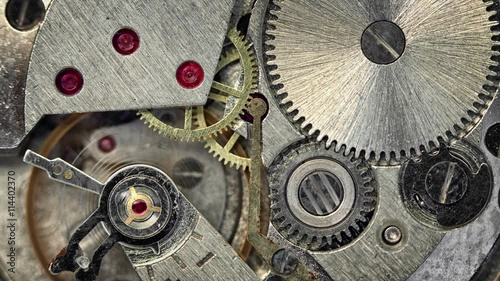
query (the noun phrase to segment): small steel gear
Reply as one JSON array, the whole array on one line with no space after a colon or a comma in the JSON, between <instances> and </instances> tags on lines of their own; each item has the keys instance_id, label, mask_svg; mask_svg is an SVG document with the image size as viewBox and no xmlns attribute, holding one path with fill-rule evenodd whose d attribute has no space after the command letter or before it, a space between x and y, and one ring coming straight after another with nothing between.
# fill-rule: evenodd
<instances>
[{"instance_id":1,"label":"small steel gear","mask_svg":"<svg viewBox=\"0 0 500 281\"><path fill-rule=\"evenodd\" d=\"M217 122L209 126L197 126L197 124L203 124L205 120L196 120L203 117L204 106L188 107L184 108L185 114L185 125L181 128L174 127L164 122L147 110L137 112L148 126L163 135L176 139L189 141L200 140L205 140L213 136L239 119L240 114L244 108L249 98L250 93L256 88L257 80L257 68L252 47L247 41L236 29L233 28L228 31L227 37L237 50L244 74L243 80L239 89L234 88L219 82L214 81L212 85L212 90L208 96L208 104L212 101L222 103L226 108L224 116ZM222 64L227 63L223 59ZM218 66L219 71L222 67Z\"/></svg>"},{"instance_id":2,"label":"small steel gear","mask_svg":"<svg viewBox=\"0 0 500 281\"><path fill-rule=\"evenodd\" d=\"M299 246L312 250L328 250L340 247L348 243L358 236L366 226L372 215L375 207L376 195L375 181L370 168L362 158L355 158L353 151L348 152L344 147L327 149L324 142L317 143L307 140L294 144L278 157L271 166L268 176L271 193L271 219L273 224L281 234L291 242Z\"/></svg>"},{"instance_id":3,"label":"small steel gear","mask_svg":"<svg viewBox=\"0 0 500 281\"><path fill-rule=\"evenodd\" d=\"M470 133L481 120L498 89L498 17L494 16L498 5L491 1L473 0L456 2L439 0L419 1L387 1L271 0L268 8L264 47L268 73L283 108L306 133L330 144L345 145L356 149L356 155L366 154L370 161L396 163L407 157L438 146L441 141L449 143Z\"/></svg>"}]
</instances>

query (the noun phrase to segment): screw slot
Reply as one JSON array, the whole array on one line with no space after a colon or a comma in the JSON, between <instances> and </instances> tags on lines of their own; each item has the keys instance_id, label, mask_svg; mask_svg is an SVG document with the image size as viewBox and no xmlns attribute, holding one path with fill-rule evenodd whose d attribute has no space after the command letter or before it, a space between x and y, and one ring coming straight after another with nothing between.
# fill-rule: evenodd
<instances>
[{"instance_id":1,"label":"screw slot","mask_svg":"<svg viewBox=\"0 0 500 281\"><path fill-rule=\"evenodd\" d=\"M500 157L500 123L499 123L492 125L488 130L485 137L485 145L489 152L496 157Z\"/></svg>"},{"instance_id":2,"label":"screw slot","mask_svg":"<svg viewBox=\"0 0 500 281\"><path fill-rule=\"evenodd\" d=\"M6 17L10 25L14 28L20 31L29 31L35 27L44 19L45 15L45 6L42 0L10 0L7 4L5 12Z\"/></svg>"}]
</instances>

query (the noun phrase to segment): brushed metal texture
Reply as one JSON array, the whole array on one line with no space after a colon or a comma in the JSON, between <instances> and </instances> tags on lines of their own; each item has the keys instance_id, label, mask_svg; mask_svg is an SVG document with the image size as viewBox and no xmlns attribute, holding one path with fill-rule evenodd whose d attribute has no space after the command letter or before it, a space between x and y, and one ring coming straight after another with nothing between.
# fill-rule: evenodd
<instances>
[{"instance_id":1,"label":"brushed metal texture","mask_svg":"<svg viewBox=\"0 0 500 281\"><path fill-rule=\"evenodd\" d=\"M480 137L474 144L478 146L484 153L492 169L495 183L490 201L483 213L473 222L459 229L447 233L444 237L442 241L428 258L408 280L413 281L424 280L429 278L446 280L467 281L474 275L489 253L500 235L500 207L498 203L499 198L500 186L498 182L500 175L500 159L490 153L484 143L484 138L489 127L500 121L500 101L497 97L492 103L491 108L485 116L481 124L481 128L476 129ZM446 260L446 266L442 263Z\"/></svg>"},{"instance_id":2,"label":"brushed metal texture","mask_svg":"<svg viewBox=\"0 0 500 281\"><path fill-rule=\"evenodd\" d=\"M376 159L381 158L382 152L394 159L412 153L419 154L421 144L428 149L441 138L447 141L453 136L464 137L481 119L492 94L483 89L483 85L495 86L486 77L497 75L488 68L499 64L491 60L493 42L492 38L497 32L490 29L496 22L488 20L495 13L487 11L490 1L473 0L456 2L436 0L424 1L405 0L375 1L321 1L298 0L294 1L273 1L279 7L270 11L267 33L270 40L266 41L271 76L275 78L273 83L280 87L276 92L283 97L282 104L293 103L286 111L291 112L295 111L293 119L311 134L317 133L318 139L328 138L328 142L356 148L358 154L365 150L367 155L373 152ZM361 40L364 31L371 23L382 20L391 21L401 28L406 38L406 49L400 58L392 64L385 65L373 63L362 53Z\"/></svg>"},{"instance_id":3,"label":"brushed metal texture","mask_svg":"<svg viewBox=\"0 0 500 281\"><path fill-rule=\"evenodd\" d=\"M45 114L59 114L83 112L91 112L201 105L206 102L235 0L202 0L172 1L154 0L146 2L140 1L123 1L113 0L105 1L91 0L81 1L57 0L49 8L46 19L40 28L31 59L26 86L25 114L26 122L26 132L30 131L39 119ZM181 87L176 80L176 70L181 63L188 60L195 60L205 69L205 79L201 86L193 90L188 90ZM54 81L58 72L67 67L74 67L84 75L84 87L79 94L69 97L62 95L57 91ZM137 32L140 38L141 44L137 52L129 56L123 56L116 52L112 45L112 38L115 32L124 27L131 28Z\"/></svg>"},{"instance_id":4,"label":"brushed metal texture","mask_svg":"<svg viewBox=\"0 0 500 281\"><path fill-rule=\"evenodd\" d=\"M370 224L359 237L344 248L331 252L312 252L311 255L321 264L334 280L367 280L394 281L404 280L414 272L439 243L444 235L444 232L439 231L428 228L413 218L408 212L400 199L394 201L394 198L400 198L398 185L399 167L384 167L373 169L379 186L379 200L377 208ZM394 224L403 230L403 240L400 246L394 247L385 245L382 239L382 233L385 228Z\"/></svg>"},{"instance_id":5,"label":"brushed metal texture","mask_svg":"<svg viewBox=\"0 0 500 281\"><path fill-rule=\"evenodd\" d=\"M21 32L13 28L7 20L5 11L8 1L2 0L0 4L0 36L2 39L0 42L0 113L0 149L8 149L17 147L24 138L25 134L24 121L24 107L25 97L24 93L29 60L34 40L38 30L37 26L32 29ZM52 0L44 0L45 7L49 5Z\"/></svg>"},{"instance_id":6,"label":"brushed metal texture","mask_svg":"<svg viewBox=\"0 0 500 281\"><path fill-rule=\"evenodd\" d=\"M224 240L216 230L210 225L206 219L200 216L192 233L186 241L181 244L175 246L173 250L159 260L153 263L137 265L136 271L142 280L231 280L259 280L255 274ZM130 250L125 247L127 253Z\"/></svg>"}]
</instances>

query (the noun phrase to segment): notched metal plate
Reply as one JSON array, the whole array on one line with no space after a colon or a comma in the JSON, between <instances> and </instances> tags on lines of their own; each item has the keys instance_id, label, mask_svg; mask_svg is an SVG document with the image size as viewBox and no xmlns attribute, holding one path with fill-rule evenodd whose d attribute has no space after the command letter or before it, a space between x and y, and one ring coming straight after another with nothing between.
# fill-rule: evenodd
<instances>
[{"instance_id":1,"label":"notched metal plate","mask_svg":"<svg viewBox=\"0 0 500 281\"><path fill-rule=\"evenodd\" d=\"M36 40L31 59L26 86L25 114L26 122L26 132L29 132L43 115L90 112L200 105L206 102L228 25L234 0L205 0L171 1L160 0L140 1L95 0L79 1L58 0L53 2ZM205 70L205 81L196 89L188 90L181 87L176 80L176 70L181 63L189 60L197 61ZM84 76L84 86L79 94L70 97L60 94L55 85L55 78L59 71L68 67L77 68ZM130 28L137 32L140 38L140 46L137 52L128 56L121 55L113 49L112 40L114 33L124 27Z\"/></svg>"}]
</instances>

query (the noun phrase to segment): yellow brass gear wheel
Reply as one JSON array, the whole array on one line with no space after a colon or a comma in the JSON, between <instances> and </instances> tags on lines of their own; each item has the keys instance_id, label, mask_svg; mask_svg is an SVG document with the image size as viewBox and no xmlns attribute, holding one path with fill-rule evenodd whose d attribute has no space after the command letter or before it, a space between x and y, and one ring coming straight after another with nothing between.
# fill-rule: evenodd
<instances>
[{"instance_id":1,"label":"yellow brass gear wheel","mask_svg":"<svg viewBox=\"0 0 500 281\"><path fill-rule=\"evenodd\" d=\"M205 122L197 119L202 115L206 106L184 107L185 117L184 126L180 128L172 126L163 122L148 110L143 110L138 112L144 122L151 128L159 133L174 139L189 141L201 140L205 140L214 136L219 132L228 127L240 118L240 114L244 109L249 98L250 93L256 89L257 81L257 67L253 50L251 45L247 41L234 27L228 31L227 37L235 48L237 52L243 71L243 81L237 89L217 81L213 81L212 89L208 96L208 105L213 101L222 104L225 108L223 117L215 123L208 126L200 126ZM227 60L223 55L216 70L218 71L227 65Z\"/></svg>"},{"instance_id":2,"label":"yellow brass gear wheel","mask_svg":"<svg viewBox=\"0 0 500 281\"><path fill-rule=\"evenodd\" d=\"M243 137L238 132L230 129L223 129L217 136L207 139L205 147L221 162L232 167L240 168L244 170L250 166L250 158L245 156L246 154L241 146L237 144L238 140ZM228 50L223 54L216 70L217 73L226 67L238 61L240 58L238 51L233 47ZM210 109L206 108L204 112L197 112L198 127L206 127L218 121L217 119Z\"/></svg>"},{"instance_id":3,"label":"yellow brass gear wheel","mask_svg":"<svg viewBox=\"0 0 500 281\"><path fill-rule=\"evenodd\" d=\"M248 168L251 163L251 159L247 157L245 153L241 153L242 149L240 145L237 144L238 140L243 137L237 132L229 129L224 129L217 137L208 139L206 141L205 147L209 149L209 153L212 153L219 161L224 163L224 165L228 165L235 168L244 170ZM213 118L211 112L207 110L204 117L209 124Z\"/></svg>"}]
</instances>

